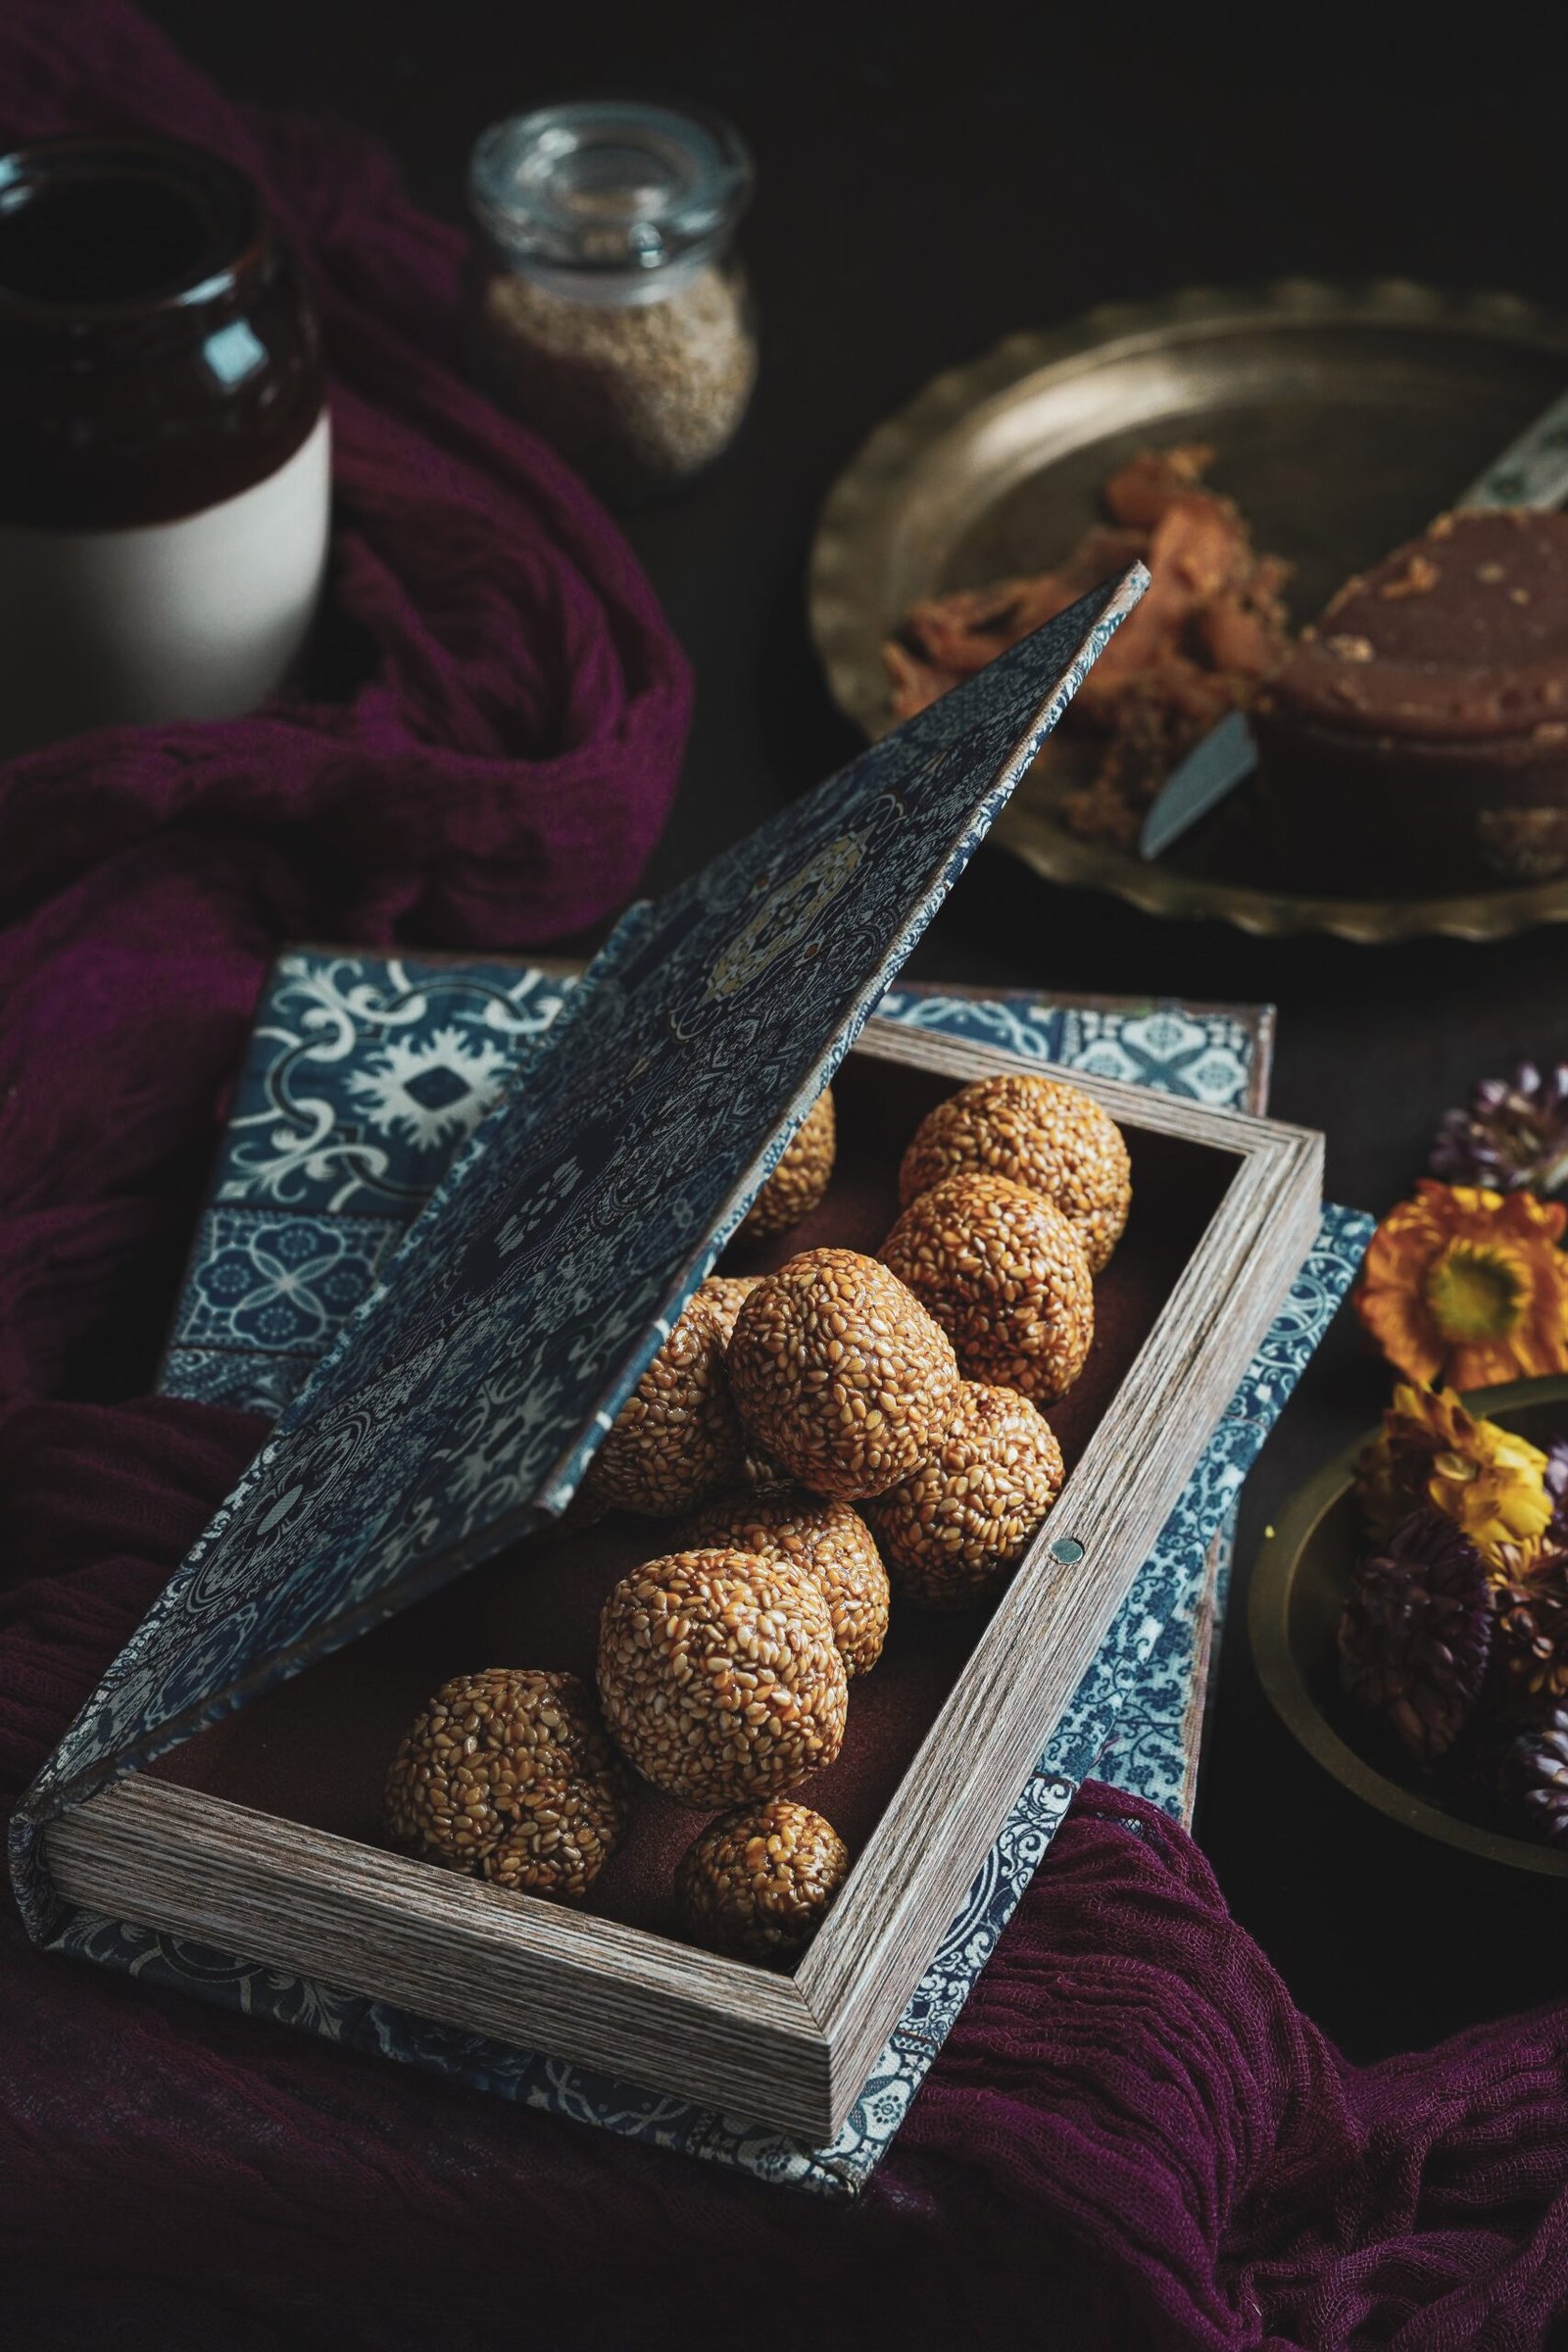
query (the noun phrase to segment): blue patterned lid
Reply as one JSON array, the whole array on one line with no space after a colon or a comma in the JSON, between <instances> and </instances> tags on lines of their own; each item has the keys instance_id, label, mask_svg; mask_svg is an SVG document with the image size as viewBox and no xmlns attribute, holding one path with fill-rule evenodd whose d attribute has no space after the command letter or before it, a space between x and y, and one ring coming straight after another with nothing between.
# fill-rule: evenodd
<instances>
[{"instance_id":1,"label":"blue patterned lid","mask_svg":"<svg viewBox=\"0 0 1568 2352\"><path fill-rule=\"evenodd\" d=\"M416 1220L396 1254L94 1694L29 1794L26 1817L43 1820L471 1565L565 1505L613 1417L1092 663L1149 581L1136 565L999 659L655 905L634 908Z\"/></svg>"}]
</instances>

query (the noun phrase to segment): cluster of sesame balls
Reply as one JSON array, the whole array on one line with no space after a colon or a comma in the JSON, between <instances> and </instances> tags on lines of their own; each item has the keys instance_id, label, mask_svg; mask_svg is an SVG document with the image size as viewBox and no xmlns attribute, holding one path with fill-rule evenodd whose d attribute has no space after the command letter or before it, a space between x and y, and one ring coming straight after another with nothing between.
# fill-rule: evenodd
<instances>
[{"instance_id":1,"label":"cluster of sesame balls","mask_svg":"<svg viewBox=\"0 0 1568 2352\"><path fill-rule=\"evenodd\" d=\"M387 1835L425 1858L535 1895L580 1898L625 1828L634 1772L679 1802L716 1814L681 1859L674 1885L681 1919L695 1939L742 1959L787 1962L805 1947L840 1889L850 1857L829 1822L788 1794L841 1751L851 1684L881 1657L892 1596L928 1609L958 1609L993 1595L1030 1545L1063 1484L1062 1452L1042 1411L1079 1377L1094 1338L1094 1280L1119 1240L1131 1201L1127 1148L1109 1116L1077 1088L1022 1073L984 1079L946 1100L922 1121L901 1163L901 1212L877 1258L834 1247L806 1250L766 1277L710 1279L699 1288L610 1432L585 1484L585 1503L680 1523L672 1545L620 1579L600 1618L597 1710L576 1677L499 1670L447 1683L409 1732L388 1779ZM785 1231L823 1200L835 1155L831 1096L821 1097L748 1217L752 1236Z\"/></svg>"}]
</instances>

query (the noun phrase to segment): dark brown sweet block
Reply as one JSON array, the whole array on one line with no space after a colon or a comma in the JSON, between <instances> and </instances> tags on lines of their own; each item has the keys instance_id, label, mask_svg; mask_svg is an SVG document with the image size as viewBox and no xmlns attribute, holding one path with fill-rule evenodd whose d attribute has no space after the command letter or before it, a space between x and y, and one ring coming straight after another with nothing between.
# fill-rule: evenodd
<instances>
[{"instance_id":1,"label":"dark brown sweet block","mask_svg":"<svg viewBox=\"0 0 1568 2352\"><path fill-rule=\"evenodd\" d=\"M1475 510L1441 517L1421 536L1341 590L1256 708L1264 791L1295 881L1355 895L1382 889L1461 893L1507 881L1542 881L1568 868L1568 514Z\"/></svg>"}]
</instances>

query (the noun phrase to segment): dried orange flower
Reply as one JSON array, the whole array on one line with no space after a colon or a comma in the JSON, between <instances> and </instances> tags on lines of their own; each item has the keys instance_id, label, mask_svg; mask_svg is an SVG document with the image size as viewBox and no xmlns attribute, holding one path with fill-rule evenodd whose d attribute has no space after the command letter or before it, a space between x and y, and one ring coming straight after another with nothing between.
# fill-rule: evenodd
<instances>
[{"instance_id":1,"label":"dried orange flower","mask_svg":"<svg viewBox=\"0 0 1568 2352\"><path fill-rule=\"evenodd\" d=\"M1431 1392L1400 1385L1377 1439L1364 1450L1357 1465L1357 1494L1375 1540L1382 1541L1414 1510L1430 1503L1462 1531L1476 1546L1490 1571L1507 1572L1536 1545L1551 1518L1553 1501L1544 1482L1548 1457L1526 1440L1493 1422L1470 1416L1451 1390Z\"/></svg>"},{"instance_id":2,"label":"dried orange flower","mask_svg":"<svg viewBox=\"0 0 1568 2352\"><path fill-rule=\"evenodd\" d=\"M1568 1208L1522 1192L1509 1195L1422 1179L1413 1200L1399 1203L1381 1223L1369 1248L1354 1304L1365 1327L1397 1370L1423 1385L1438 1378L1459 1391L1568 1370L1568 1259L1556 1246L1568 1219Z\"/></svg>"}]
</instances>

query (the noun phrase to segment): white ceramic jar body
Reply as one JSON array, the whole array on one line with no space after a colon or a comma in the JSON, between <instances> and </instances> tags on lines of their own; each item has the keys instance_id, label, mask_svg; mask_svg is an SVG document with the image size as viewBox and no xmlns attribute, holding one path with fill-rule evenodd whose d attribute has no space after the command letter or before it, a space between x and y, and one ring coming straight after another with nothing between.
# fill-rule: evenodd
<instances>
[{"instance_id":1,"label":"white ceramic jar body","mask_svg":"<svg viewBox=\"0 0 1568 2352\"><path fill-rule=\"evenodd\" d=\"M8 754L102 724L221 717L252 709L282 683L299 654L320 592L328 539L330 445L319 339L310 299L252 184L220 160L168 141L83 138L47 141L0 159L0 753Z\"/></svg>"}]
</instances>

